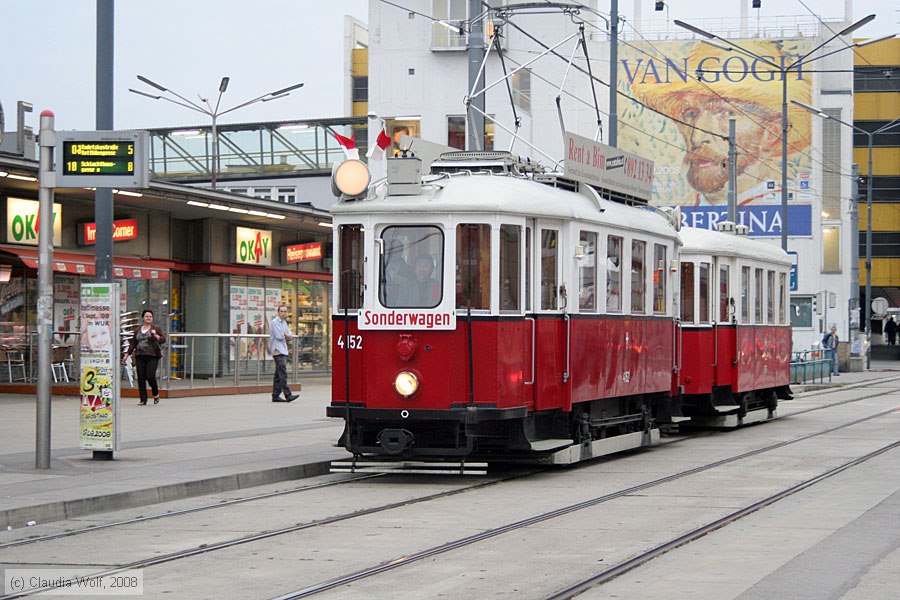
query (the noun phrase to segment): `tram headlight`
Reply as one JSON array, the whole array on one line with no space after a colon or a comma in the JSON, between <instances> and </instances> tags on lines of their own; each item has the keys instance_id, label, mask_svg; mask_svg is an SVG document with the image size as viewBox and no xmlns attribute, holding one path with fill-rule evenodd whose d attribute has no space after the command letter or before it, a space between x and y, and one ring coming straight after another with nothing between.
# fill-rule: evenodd
<instances>
[{"instance_id":1,"label":"tram headlight","mask_svg":"<svg viewBox=\"0 0 900 600\"><path fill-rule=\"evenodd\" d=\"M418 378L414 373L407 371L399 372L394 380L393 385L397 393L406 398L410 397L416 393L419 387L419 382Z\"/></svg>"}]
</instances>

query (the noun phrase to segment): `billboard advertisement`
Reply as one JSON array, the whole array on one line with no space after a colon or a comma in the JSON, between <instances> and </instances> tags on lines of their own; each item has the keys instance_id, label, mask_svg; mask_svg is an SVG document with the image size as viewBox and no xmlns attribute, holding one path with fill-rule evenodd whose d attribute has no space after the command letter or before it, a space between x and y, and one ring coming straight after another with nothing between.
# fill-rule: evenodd
<instances>
[{"instance_id":1,"label":"billboard advertisement","mask_svg":"<svg viewBox=\"0 0 900 600\"><path fill-rule=\"evenodd\" d=\"M619 90L634 100L620 99L618 144L620 148L654 161L653 204L657 206L681 206L686 225L711 228L727 214L729 117L736 116L737 188L738 222L747 225L752 236L778 237L781 233L782 94L783 86L781 70L735 49L739 46L780 66L789 66L812 49L814 40L808 38L736 40L731 51L694 40L637 43L620 48ZM811 236L812 192L811 128L813 116L801 108L788 103L788 235ZM812 105L813 75L800 69L787 73L787 98Z\"/></svg>"}]
</instances>

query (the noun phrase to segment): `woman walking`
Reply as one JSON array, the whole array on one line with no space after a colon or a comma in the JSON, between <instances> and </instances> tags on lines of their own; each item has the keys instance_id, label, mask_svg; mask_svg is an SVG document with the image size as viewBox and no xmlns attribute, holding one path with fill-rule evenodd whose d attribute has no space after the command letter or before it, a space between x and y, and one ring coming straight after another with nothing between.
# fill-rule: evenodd
<instances>
[{"instance_id":1,"label":"woman walking","mask_svg":"<svg viewBox=\"0 0 900 600\"><path fill-rule=\"evenodd\" d=\"M136 366L140 399L139 405L146 405L148 400L146 386L149 381L155 405L159 403L159 391L156 373L162 353L161 345L165 342L165 334L153 321L154 315L151 310L143 310L142 315L142 324L136 327L131 338L128 349L122 359L123 365L129 356L134 356Z\"/></svg>"}]
</instances>

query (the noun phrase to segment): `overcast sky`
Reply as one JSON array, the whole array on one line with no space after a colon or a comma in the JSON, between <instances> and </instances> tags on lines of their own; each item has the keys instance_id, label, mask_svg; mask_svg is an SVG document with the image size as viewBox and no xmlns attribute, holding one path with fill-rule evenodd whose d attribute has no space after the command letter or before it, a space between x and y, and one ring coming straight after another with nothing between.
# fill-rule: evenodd
<instances>
[{"instance_id":1,"label":"overcast sky","mask_svg":"<svg viewBox=\"0 0 900 600\"><path fill-rule=\"evenodd\" d=\"M206 124L209 119L181 107L128 93L128 87L148 89L135 79L139 73L196 101L198 92L214 100L222 75L232 78L222 105L227 108L264 93L302 81L306 86L284 99L243 108L223 118L223 123L343 116L343 18L346 13L367 22L368 0L130 0L116 2L115 123L117 129ZM16 100L32 101L36 110L26 121L37 130L39 111L48 108L55 112L57 129L94 129L95 34L96 0L1 0L0 9L0 100L6 112L6 131L14 131ZM875 12L879 18L858 32L861 36L874 37L899 31L900 0L855 0L854 19ZM669 0L669 18L686 20L738 16L739 0ZM763 0L762 17L810 14L798 0ZM802 0L822 17L842 17L846 0ZM653 0L641 0L644 19L663 15L653 11ZM620 0L620 13L630 18L633 0ZM430 14L431 1L409 5ZM608 0L600 0L599 10L609 10Z\"/></svg>"}]
</instances>

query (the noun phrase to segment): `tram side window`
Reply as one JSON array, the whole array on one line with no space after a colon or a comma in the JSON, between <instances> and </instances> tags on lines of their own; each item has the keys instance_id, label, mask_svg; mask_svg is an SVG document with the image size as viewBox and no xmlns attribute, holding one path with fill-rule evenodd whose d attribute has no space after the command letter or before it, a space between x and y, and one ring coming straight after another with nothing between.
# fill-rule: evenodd
<instances>
[{"instance_id":1,"label":"tram side window","mask_svg":"<svg viewBox=\"0 0 900 600\"><path fill-rule=\"evenodd\" d=\"M554 230L542 229L541 232L541 310L556 310L558 305L557 300L557 265L558 247L557 240L558 232Z\"/></svg>"},{"instance_id":2,"label":"tram side window","mask_svg":"<svg viewBox=\"0 0 900 600\"><path fill-rule=\"evenodd\" d=\"M614 312L621 311L621 271L623 240L622 237L609 235L607 242L607 262L606 266L607 274L607 311Z\"/></svg>"},{"instance_id":3,"label":"tram side window","mask_svg":"<svg viewBox=\"0 0 900 600\"><path fill-rule=\"evenodd\" d=\"M763 310L762 306L763 298L763 288L764 282L763 269L758 268L754 270L754 289L755 293L754 304L754 311L755 323L759 324L763 323Z\"/></svg>"},{"instance_id":4,"label":"tram side window","mask_svg":"<svg viewBox=\"0 0 900 600\"><path fill-rule=\"evenodd\" d=\"M694 319L694 264L689 262L683 262L681 265L681 318L684 323L693 323Z\"/></svg>"},{"instance_id":5,"label":"tram side window","mask_svg":"<svg viewBox=\"0 0 900 600\"><path fill-rule=\"evenodd\" d=\"M666 310L666 246L655 243L654 248L653 294L653 312L657 314L664 314Z\"/></svg>"},{"instance_id":6,"label":"tram side window","mask_svg":"<svg viewBox=\"0 0 900 600\"><path fill-rule=\"evenodd\" d=\"M741 323L749 323L749 317L750 311L749 305L750 283L750 267L743 266L741 270Z\"/></svg>"},{"instance_id":7,"label":"tram side window","mask_svg":"<svg viewBox=\"0 0 900 600\"><path fill-rule=\"evenodd\" d=\"M729 306L728 307L729 295L729 279L730 269L728 265L720 265L719 276L719 322L723 323L728 322Z\"/></svg>"},{"instance_id":8,"label":"tram side window","mask_svg":"<svg viewBox=\"0 0 900 600\"><path fill-rule=\"evenodd\" d=\"M461 224L457 226L456 287L456 307L486 310L490 308L490 294L491 290L490 271L491 254L490 239L490 225L484 224Z\"/></svg>"},{"instance_id":9,"label":"tram side window","mask_svg":"<svg viewBox=\"0 0 900 600\"><path fill-rule=\"evenodd\" d=\"M699 322L704 323L709 323L710 319L709 309L710 303L710 263L701 262L699 268Z\"/></svg>"},{"instance_id":10,"label":"tram side window","mask_svg":"<svg viewBox=\"0 0 900 600\"><path fill-rule=\"evenodd\" d=\"M774 325L775 321L775 272L770 269L767 273L767 323Z\"/></svg>"},{"instance_id":11,"label":"tram side window","mask_svg":"<svg viewBox=\"0 0 900 600\"><path fill-rule=\"evenodd\" d=\"M786 273L779 273L778 304L778 324L786 324L786 316L785 312L786 304Z\"/></svg>"},{"instance_id":12,"label":"tram side window","mask_svg":"<svg viewBox=\"0 0 900 600\"><path fill-rule=\"evenodd\" d=\"M435 308L442 300L443 264L443 234L439 227L432 226L391 226L382 231L383 251L379 272L379 299L384 306L390 308Z\"/></svg>"},{"instance_id":13,"label":"tram side window","mask_svg":"<svg viewBox=\"0 0 900 600\"><path fill-rule=\"evenodd\" d=\"M632 264L631 273L631 312L639 314L646 312L645 300L646 274L645 268L646 258L646 242L633 239L631 260Z\"/></svg>"},{"instance_id":14,"label":"tram side window","mask_svg":"<svg viewBox=\"0 0 900 600\"><path fill-rule=\"evenodd\" d=\"M521 288L520 274L521 258L521 227L510 225L500 225L500 246L499 251L500 267L500 311L518 311L520 306Z\"/></svg>"},{"instance_id":15,"label":"tram side window","mask_svg":"<svg viewBox=\"0 0 900 600\"><path fill-rule=\"evenodd\" d=\"M338 308L351 310L358 309L362 306L364 284L363 273L363 245L364 233L362 225L356 224L354 225L340 225L339 230L339 246L340 252L339 277L340 295L338 301Z\"/></svg>"},{"instance_id":16,"label":"tram side window","mask_svg":"<svg viewBox=\"0 0 900 600\"><path fill-rule=\"evenodd\" d=\"M579 293L579 310L583 312L592 312L597 310L596 284L597 260L597 234L593 232L581 231L579 237L579 243L583 250L578 265Z\"/></svg>"},{"instance_id":17,"label":"tram side window","mask_svg":"<svg viewBox=\"0 0 900 600\"><path fill-rule=\"evenodd\" d=\"M532 300L531 296L532 284L532 230L530 227L526 227L525 234L525 293L526 311L532 311Z\"/></svg>"}]
</instances>

